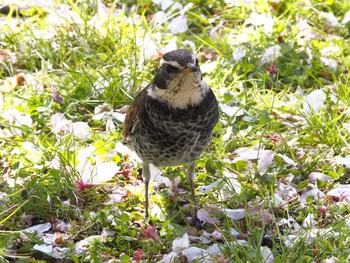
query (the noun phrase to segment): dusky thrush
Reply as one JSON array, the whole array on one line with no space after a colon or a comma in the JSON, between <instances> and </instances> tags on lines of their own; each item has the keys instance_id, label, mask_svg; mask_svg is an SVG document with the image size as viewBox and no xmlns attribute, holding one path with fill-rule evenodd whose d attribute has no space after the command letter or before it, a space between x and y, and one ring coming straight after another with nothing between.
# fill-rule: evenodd
<instances>
[{"instance_id":1,"label":"dusky thrush","mask_svg":"<svg viewBox=\"0 0 350 263\"><path fill-rule=\"evenodd\" d=\"M137 95L127 112L123 130L123 137L131 142L134 149L143 162L143 177L145 185L145 215L148 219L148 190L150 178L150 164L160 167L169 166L187 165L187 171L186 175L190 188L195 207L196 203L193 185L195 174L196 161L201 153L205 150L212 138L213 129L219 119L219 113L217 100L211 89L203 79L198 59L193 53L185 49L178 49L164 54L161 60L161 64L152 82Z\"/></svg>"}]
</instances>

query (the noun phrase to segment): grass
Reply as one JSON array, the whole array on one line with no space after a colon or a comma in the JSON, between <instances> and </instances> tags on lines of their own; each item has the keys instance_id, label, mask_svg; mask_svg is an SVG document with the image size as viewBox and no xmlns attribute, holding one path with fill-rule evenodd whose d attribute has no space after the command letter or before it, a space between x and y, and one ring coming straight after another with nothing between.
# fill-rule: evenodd
<instances>
[{"instance_id":1,"label":"grass","mask_svg":"<svg viewBox=\"0 0 350 263\"><path fill-rule=\"evenodd\" d=\"M104 262L157 262L173 252L175 262L205 262L203 251L208 250L207 262L349 262L349 224L348 189L338 187L349 183L349 161L342 163L338 158L350 156L349 139L349 42L350 26L344 19L350 8L349 1L255 1L233 5L227 1L196 0L186 13L188 28L187 32L172 34L170 25L173 19L183 15L179 9L165 9L165 18L157 25L153 17L162 8L151 1L106 1L103 6L85 1L55 1L55 6L39 6L0 17L0 197L0 262ZM144 221L144 187L140 175L141 166L134 155L121 144L123 107L131 103L138 91L150 82L159 64L157 52L174 46L191 49L192 44L200 59L205 78L217 96L222 108L220 123L216 126L213 142L197 163L196 192L200 207L215 221L205 222L201 230L191 227L187 219L192 213L183 167L164 168L162 173L171 179L168 185L154 183L150 195L152 224ZM186 246L185 232L192 238ZM213 189L202 191L204 186L208 187L214 182ZM177 238L182 238L182 247L176 244ZM185 7L186 1L175 1L174 6L180 3ZM239 209L244 209L244 215L238 216ZM27 229L33 226L40 227L35 230Z\"/></svg>"}]
</instances>

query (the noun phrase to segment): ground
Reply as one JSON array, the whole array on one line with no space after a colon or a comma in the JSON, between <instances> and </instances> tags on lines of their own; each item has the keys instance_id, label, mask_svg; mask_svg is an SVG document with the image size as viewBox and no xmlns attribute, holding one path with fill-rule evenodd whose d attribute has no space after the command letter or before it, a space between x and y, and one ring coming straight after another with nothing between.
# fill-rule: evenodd
<instances>
[{"instance_id":1,"label":"ground","mask_svg":"<svg viewBox=\"0 0 350 263\"><path fill-rule=\"evenodd\" d=\"M350 183L350 108L349 69L350 1L236 0L195 0L190 3L178 0L106 1L68 0L38 1L13 1L0 18L0 179L0 262L348 262L350 239ZM151 81L163 53L177 48L187 48L198 55L204 77L218 98L220 109L220 122L215 128L213 141L197 163L196 191L201 227L191 227L190 220L193 206L183 167L170 167L153 171L155 178L150 189L150 220L144 221L144 186L141 175L141 162L133 151L122 141L121 134L126 108L139 91Z\"/></svg>"}]
</instances>

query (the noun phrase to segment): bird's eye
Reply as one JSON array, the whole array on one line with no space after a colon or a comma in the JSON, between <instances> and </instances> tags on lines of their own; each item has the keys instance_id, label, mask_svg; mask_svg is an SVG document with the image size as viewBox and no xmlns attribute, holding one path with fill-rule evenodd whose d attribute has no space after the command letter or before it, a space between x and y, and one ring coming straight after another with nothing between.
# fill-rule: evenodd
<instances>
[{"instance_id":1,"label":"bird's eye","mask_svg":"<svg viewBox=\"0 0 350 263\"><path fill-rule=\"evenodd\" d=\"M199 63L199 59L197 57L196 59L196 65L200 64Z\"/></svg>"},{"instance_id":2,"label":"bird's eye","mask_svg":"<svg viewBox=\"0 0 350 263\"><path fill-rule=\"evenodd\" d=\"M168 74L175 73L179 72L179 69L178 68L173 66L169 64L166 64L165 67L165 72Z\"/></svg>"}]
</instances>

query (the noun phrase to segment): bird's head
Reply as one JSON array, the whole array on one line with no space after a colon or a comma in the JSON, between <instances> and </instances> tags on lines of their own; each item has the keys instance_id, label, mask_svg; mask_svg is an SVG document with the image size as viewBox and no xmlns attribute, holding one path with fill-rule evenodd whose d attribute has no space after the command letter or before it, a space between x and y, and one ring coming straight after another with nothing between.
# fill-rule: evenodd
<instances>
[{"instance_id":1,"label":"bird's head","mask_svg":"<svg viewBox=\"0 0 350 263\"><path fill-rule=\"evenodd\" d=\"M170 107L182 109L200 103L208 88L207 84L203 80L198 61L198 59L191 51L184 49L178 49L164 54L161 60L161 64L153 80L153 84L149 90L148 94L152 97L161 101L169 104Z\"/></svg>"}]
</instances>

